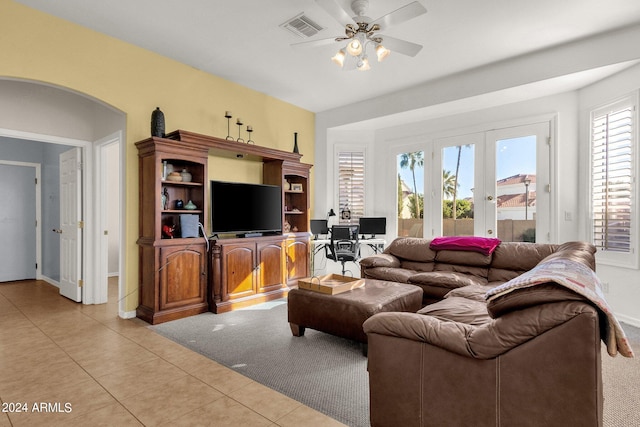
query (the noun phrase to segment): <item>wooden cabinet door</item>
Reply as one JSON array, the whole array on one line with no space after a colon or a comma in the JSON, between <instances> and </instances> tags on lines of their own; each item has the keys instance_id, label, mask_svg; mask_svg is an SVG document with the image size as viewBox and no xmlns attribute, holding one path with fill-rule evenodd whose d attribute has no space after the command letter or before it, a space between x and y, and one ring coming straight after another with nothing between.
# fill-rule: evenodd
<instances>
[{"instance_id":1,"label":"wooden cabinet door","mask_svg":"<svg viewBox=\"0 0 640 427\"><path fill-rule=\"evenodd\" d=\"M287 284L291 285L296 284L298 279L308 277L310 274L310 246L308 237L303 238L289 239L286 243L286 257L287 279Z\"/></svg>"},{"instance_id":2,"label":"wooden cabinet door","mask_svg":"<svg viewBox=\"0 0 640 427\"><path fill-rule=\"evenodd\" d=\"M200 303L206 302L206 250L204 244L200 245L193 244L188 246L172 246L160 248L159 306L160 311Z\"/></svg>"},{"instance_id":3,"label":"wooden cabinet door","mask_svg":"<svg viewBox=\"0 0 640 427\"><path fill-rule=\"evenodd\" d=\"M269 242L260 242L257 244L258 264L258 272L259 276L258 285L258 292L266 292L282 288L285 281L284 255L283 240Z\"/></svg>"},{"instance_id":4,"label":"wooden cabinet door","mask_svg":"<svg viewBox=\"0 0 640 427\"><path fill-rule=\"evenodd\" d=\"M222 278L222 299L225 300L243 297L255 294L257 289L256 282L256 247L254 242L247 243L227 244L222 246Z\"/></svg>"}]
</instances>

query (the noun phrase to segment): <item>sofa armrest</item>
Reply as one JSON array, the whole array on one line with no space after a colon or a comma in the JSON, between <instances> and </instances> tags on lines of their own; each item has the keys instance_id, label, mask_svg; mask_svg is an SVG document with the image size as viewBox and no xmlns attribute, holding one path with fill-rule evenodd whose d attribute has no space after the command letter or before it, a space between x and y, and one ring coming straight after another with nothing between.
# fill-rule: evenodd
<instances>
[{"instance_id":1,"label":"sofa armrest","mask_svg":"<svg viewBox=\"0 0 640 427\"><path fill-rule=\"evenodd\" d=\"M384 267L397 268L401 266L400 260L396 257L390 254L383 254L374 255L364 258L359 261L360 265L365 268Z\"/></svg>"},{"instance_id":2,"label":"sofa armrest","mask_svg":"<svg viewBox=\"0 0 640 427\"><path fill-rule=\"evenodd\" d=\"M393 336L419 342L425 342L464 356L469 356L466 343L466 337L473 327L462 323L445 321L430 316L413 313L386 312L377 314L364 321L363 328L365 333Z\"/></svg>"},{"instance_id":3,"label":"sofa armrest","mask_svg":"<svg viewBox=\"0 0 640 427\"><path fill-rule=\"evenodd\" d=\"M586 332L592 334L598 329L598 313L594 307L584 301L564 301L540 305L508 313L499 318L478 326L471 325L451 320L444 319L444 313L436 317L414 313L378 313L367 320L363 326L365 333L387 335L430 344L464 356L480 359L489 359L494 358L580 315L586 315L592 319L594 329Z\"/></svg>"}]
</instances>

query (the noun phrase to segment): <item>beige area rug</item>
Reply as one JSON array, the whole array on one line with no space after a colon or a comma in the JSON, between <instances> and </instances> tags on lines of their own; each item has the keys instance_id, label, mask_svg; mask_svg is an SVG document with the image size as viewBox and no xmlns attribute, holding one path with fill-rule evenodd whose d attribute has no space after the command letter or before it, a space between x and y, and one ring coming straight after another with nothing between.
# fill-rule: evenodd
<instances>
[{"instance_id":1,"label":"beige area rug","mask_svg":"<svg viewBox=\"0 0 640 427\"><path fill-rule=\"evenodd\" d=\"M604 427L640 427L640 329L622 324L624 330L631 343L636 358L631 359L620 356L612 357L608 355L604 346L602 352L602 372L604 393Z\"/></svg>"}]
</instances>

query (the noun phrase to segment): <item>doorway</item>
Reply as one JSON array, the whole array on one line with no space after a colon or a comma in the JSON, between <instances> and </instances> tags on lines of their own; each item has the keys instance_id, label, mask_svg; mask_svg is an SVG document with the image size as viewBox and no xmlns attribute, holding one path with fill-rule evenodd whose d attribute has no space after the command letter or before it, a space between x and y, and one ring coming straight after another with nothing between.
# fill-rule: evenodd
<instances>
[{"instance_id":1,"label":"doorway","mask_svg":"<svg viewBox=\"0 0 640 427\"><path fill-rule=\"evenodd\" d=\"M38 269L40 265L40 242L38 238L41 223L40 202L40 165L35 163L15 162L4 161L0 160L0 200L4 201L0 205L0 234L8 244L0 245L0 256L3 266L0 270L0 282L13 281L39 278Z\"/></svg>"},{"instance_id":2,"label":"doorway","mask_svg":"<svg viewBox=\"0 0 640 427\"><path fill-rule=\"evenodd\" d=\"M535 123L537 124L517 126L437 140L434 160L441 167L433 167L442 174L442 178L433 176L434 182L440 182L439 189L441 203L432 214L441 219L441 235L450 236L470 235L496 237L503 241L548 242L550 238L550 148L550 122Z\"/></svg>"},{"instance_id":3,"label":"doorway","mask_svg":"<svg viewBox=\"0 0 640 427\"><path fill-rule=\"evenodd\" d=\"M102 270L122 276L122 257L120 245L122 228L120 224L124 216L122 210L124 193L120 182L122 146L120 131L108 139L113 147L111 155L112 162L107 162L104 168L105 174L102 179L95 178L96 168L95 163L103 161L101 150L95 149L93 143L8 130L0 129L1 157L6 158L32 156L40 163L33 162L36 166L44 165L42 172L42 194L32 199L40 200L43 210L41 230L36 232L32 241L42 247L42 262L38 263L39 278L46 281L59 288L60 278L60 250L59 235L54 230L60 228L59 222L60 204L58 155L72 147L80 147L82 152L83 175L82 196L83 217L85 228L82 257L84 286L82 292L82 304L99 304L107 302L108 286L106 272L102 283L95 279ZM102 259L96 255L101 253L97 248L105 229L99 229L95 217L102 209L98 200L117 205L114 216L116 226L113 234L118 237L118 241L114 256L117 260L115 271L109 271L107 264L109 258ZM109 197L105 197L106 191L100 193L95 190L93 182L106 182L109 181L119 182L115 189L109 189ZM118 314L125 318L123 307L124 302L120 301ZM123 284L119 282L117 295L123 295ZM96 141L96 146L105 141ZM111 216L107 212L104 217ZM35 264L32 260L28 263Z\"/></svg>"}]
</instances>

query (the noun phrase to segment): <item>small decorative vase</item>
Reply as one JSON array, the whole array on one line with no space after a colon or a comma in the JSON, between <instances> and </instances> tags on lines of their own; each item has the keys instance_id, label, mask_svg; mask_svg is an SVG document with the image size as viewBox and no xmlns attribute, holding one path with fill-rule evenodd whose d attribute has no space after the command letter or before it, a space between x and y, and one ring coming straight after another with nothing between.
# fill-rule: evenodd
<instances>
[{"instance_id":1,"label":"small decorative vase","mask_svg":"<svg viewBox=\"0 0 640 427\"><path fill-rule=\"evenodd\" d=\"M184 208L184 204L183 200L179 199L175 201L175 209L182 209Z\"/></svg>"},{"instance_id":2,"label":"small decorative vase","mask_svg":"<svg viewBox=\"0 0 640 427\"><path fill-rule=\"evenodd\" d=\"M151 136L156 137L164 137L165 133L165 119L164 114L158 106L152 113L151 118Z\"/></svg>"},{"instance_id":3,"label":"small decorative vase","mask_svg":"<svg viewBox=\"0 0 640 427\"><path fill-rule=\"evenodd\" d=\"M294 144L293 153L299 154L299 150L297 140L297 132L294 132Z\"/></svg>"},{"instance_id":4,"label":"small decorative vase","mask_svg":"<svg viewBox=\"0 0 640 427\"><path fill-rule=\"evenodd\" d=\"M185 182L191 182L192 180L192 174L187 171L187 169L183 169L181 173L182 181Z\"/></svg>"},{"instance_id":5,"label":"small decorative vase","mask_svg":"<svg viewBox=\"0 0 640 427\"><path fill-rule=\"evenodd\" d=\"M185 209L190 210L195 210L197 207L190 199L187 204L184 207Z\"/></svg>"}]
</instances>

